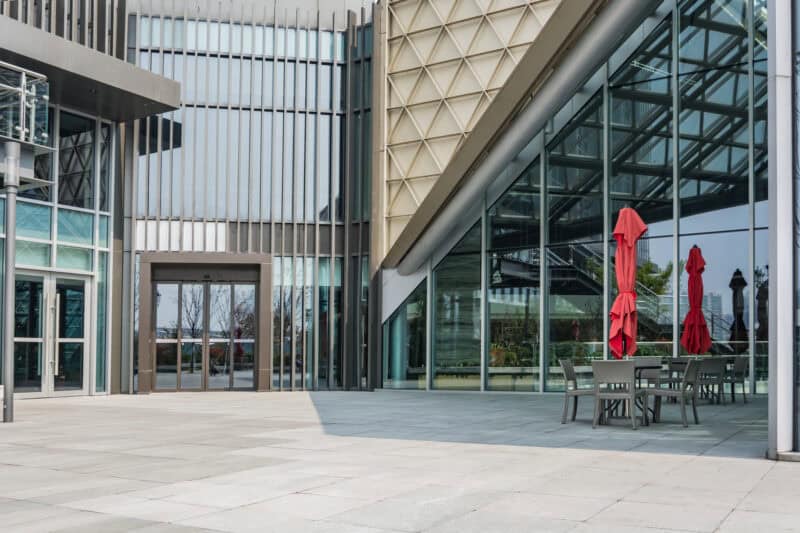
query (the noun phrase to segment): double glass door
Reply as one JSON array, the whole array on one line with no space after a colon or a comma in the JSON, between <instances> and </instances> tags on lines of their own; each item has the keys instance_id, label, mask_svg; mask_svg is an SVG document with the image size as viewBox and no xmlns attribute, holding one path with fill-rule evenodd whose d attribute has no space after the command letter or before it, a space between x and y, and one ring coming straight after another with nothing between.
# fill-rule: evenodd
<instances>
[{"instance_id":1,"label":"double glass door","mask_svg":"<svg viewBox=\"0 0 800 533\"><path fill-rule=\"evenodd\" d=\"M35 396L86 394L89 387L89 322L88 317L90 284L86 278L62 275L18 272L15 282L14 339L15 391L20 394Z\"/></svg>"},{"instance_id":2,"label":"double glass door","mask_svg":"<svg viewBox=\"0 0 800 533\"><path fill-rule=\"evenodd\" d=\"M251 283L161 282L155 284L155 333L156 341L155 366L156 372L155 389L164 391L175 390L221 390L254 388L254 377L256 338L256 285Z\"/></svg>"}]
</instances>

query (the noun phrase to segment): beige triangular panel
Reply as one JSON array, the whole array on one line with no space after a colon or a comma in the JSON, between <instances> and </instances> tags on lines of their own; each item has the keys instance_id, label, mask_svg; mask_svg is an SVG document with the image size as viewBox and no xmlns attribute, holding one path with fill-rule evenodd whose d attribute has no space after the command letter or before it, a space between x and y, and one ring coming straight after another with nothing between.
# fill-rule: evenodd
<instances>
[{"instance_id":1,"label":"beige triangular panel","mask_svg":"<svg viewBox=\"0 0 800 533\"><path fill-rule=\"evenodd\" d=\"M488 18L493 28L502 41L504 45L508 45L512 38L516 34L516 30L523 16L528 10L524 7L503 11L489 16Z\"/></svg>"},{"instance_id":2,"label":"beige triangular panel","mask_svg":"<svg viewBox=\"0 0 800 533\"><path fill-rule=\"evenodd\" d=\"M531 36L537 35L541 30L543 23L539 20L538 16L532 13L530 9L525 9L522 19L516 31L510 40L509 45L515 45L527 42L531 42Z\"/></svg>"},{"instance_id":3,"label":"beige triangular panel","mask_svg":"<svg viewBox=\"0 0 800 533\"><path fill-rule=\"evenodd\" d=\"M429 0L432 7L436 11L443 22L447 22L451 11L453 8L454 4L458 3L461 0Z\"/></svg>"},{"instance_id":4,"label":"beige triangular panel","mask_svg":"<svg viewBox=\"0 0 800 533\"><path fill-rule=\"evenodd\" d=\"M492 0L490 8L491 11L496 12L502 10L519 6L524 6L530 3L526 0Z\"/></svg>"},{"instance_id":5,"label":"beige triangular panel","mask_svg":"<svg viewBox=\"0 0 800 533\"><path fill-rule=\"evenodd\" d=\"M418 206L418 202L412 189L407 182L403 181L396 184L390 192L388 199L390 200L388 203L391 213L405 215L413 213Z\"/></svg>"},{"instance_id":6,"label":"beige triangular panel","mask_svg":"<svg viewBox=\"0 0 800 533\"><path fill-rule=\"evenodd\" d=\"M439 40L436 44L435 48L429 58L429 63L435 63L447 61L461 57L461 53L451 37L447 32L443 30Z\"/></svg>"},{"instance_id":7,"label":"beige triangular panel","mask_svg":"<svg viewBox=\"0 0 800 533\"><path fill-rule=\"evenodd\" d=\"M413 141L419 138L419 132L407 110L401 110L395 125L390 124L390 136L389 141L392 143L403 143Z\"/></svg>"},{"instance_id":8,"label":"beige triangular panel","mask_svg":"<svg viewBox=\"0 0 800 533\"><path fill-rule=\"evenodd\" d=\"M404 216L391 217L387 222L386 231L387 229L387 234L388 244L394 243L401 233L410 219L412 215L402 215Z\"/></svg>"},{"instance_id":9,"label":"beige triangular panel","mask_svg":"<svg viewBox=\"0 0 800 533\"><path fill-rule=\"evenodd\" d=\"M414 32L433 27L438 27L441 25L441 21L439 20L438 15L433 9L428 2L424 0L420 2L420 7L411 26L410 31Z\"/></svg>"},{"instance_id":10,"label":"beige triangular panel","mask_svg":"<svg viewBox=\"0 0 800 533\"><path fill-rule=\"evenodd\" d=\"M473 40L479 28L478 21L474 20L469 20L469 21L458 23L449 26L449 30L456 42L459 49L463 54L467 54L470 49Z\"/></svg>"},{"instance_id":11,"label":"beige triangular panel","mask_svg":"<svg viewBox=\"0 0 800 533\"><path fill-rule=\"evenodd\" d=\"M461 61L459 60L430 66L428 70L440 90L446 92L453 82L454 78L458 72Z\"/></svg>"},{"instance_id":12,"label":"beige triangular panel","mask_svg":"<svg viewBox=\"0 0 800 533\"><path fill-rule=\"evenodd\" d=\"M393 14L392 18L398 30L399 30L403 33L410 31L410 26L418 7L419 2L416 0L404 0L406 1L394 2L390 5L391 14Z\"/></svg>"},{"instance_id":13,"label":"beige triangular panel","mask_svg":"<svg viewBox=\"0 0 800 533\"><path fill-rule=\"evenodd\" d=\"M476 110L467 126L467 131L471 131L474 127L477 122L483 114L486 108L490 104L491 99L485 96L482 96Z\"/></svg>"},{"instance_id":14,"label":"beige triangular panel","mask_svg":"<svg viewBox=\"0 0 800 533\"><path fill-rule=\"evenodd\" d=\"M475 76L473 71L465 61L462 61L454 82L451 86L448 92L448 96L455 96L483 91L483 86Z\"/></svg>"},{"instance_id":15,"label":"beige triangular panel","mask_svg":"<svg viewBox=\"0 0 800 533\"><path fill-rule=\"evenodd\" d=\"M391 177L396 178L403 178L407 176L410 168L421 144L420 142L413 142L415 143L400 144L393 146L390 150L390 161L393 163L395 174Z\"/></svg>"},{"instance_id":16,"label":"beige triangular panel","mask_svg":"<svg viewBox=\"0 0 800 533\"><path fill-rule=\"evenodd\" d=\"M460 142L462 134L452 136L429 140L428 143L436 158L443 167L447 165L451 159Z\"/></svg>"},{"instance_id":17,"label":"beige triangular panel","mask_svg":"<svg viewBox=\"0 0 800 533\"><path fill-rule=\"evenodd\" d=\"M412 47L406 40L404 40L397 44L397 47L391 67L391 71L405 70L421 66L420 60Z\"/></svg>"},{"instance_id":18,"label":"beige triangular panel","mask_svg":"<svg viewBox=\"0 0 800 533\"><path fill-rule=\"evenodd\" d=\"M480 94L474 94L456 98L448 99L448 104L455 114L456 118L461 126L461 131L466 130L469 124L470 124L483 96Z\"/></svg>"},{"instance_id":19,"label":"beige triangular panel","mask_svg":"<svg viewBox=\"0 0 800 533\"><path fill-rule=\"evenodd\" d=\"M480 82L483 87L488 87L500 60L504 54L504 51L497 51L472 57L466 60L471 65L472 69L477 76Z\"/></svg>"},{"instance_id":20,"label":"beige triangular panel","mask_svg":"<svg viewBox=\"0 0 800 533\"><path fill-rule=\"evenodd\" d=\"M410 36L409 37L413 45L422 61L427 64L433 50L436 45L442 29L438 27L422 32L416 33Z\"/></svg>"},{"instance_id":21,"label":"beige triangular panel","mask_svg":"<svg viewBox=\"0 0 800 533\"><path fill-rule=\"evenodd\" d=\"M427 133L441 104L438 100L437 102L422 104L408 107L408 111L413 117L420 132L427 137Z\"/></svg>"},{"instance_id":22,"label":"beige triangular panel","mask_svg":"<svg viewBox=\"0 0 800 533\"><path fill-rule=\"evenodd\" d=\"M530 4L530 8L541 22L544 23L549 19L563 0L539 0Z\"/></svg>"},{"instance_id":23,"label":"beige triangular panel","mask_svg":"<svg viewBox=\"0 0 800 533\"><path fill-rule=\"evenodd\" d=\"M410 71L404 71L389 75L391 81L389 85L397 92L396 96L402 101L397 105L405 105L408 101L417 83L421 70L422 69L417 69Z\"/></svg>"},{"instance_id":24,"label":"beige triangular panel","mask_svg":"<svg viewBox=\"0 0 800 533\"><path fill-rule=\"evenodd\" d=\"M412 164L409 174L409 178L417 177L438 175L442 170L430 151L427 146L422 146L419 151L416 158Z\"/></svg>"},{"instance_id":25,"label":"beige triangular panel","mask_svg":"<svg viewBox=\"0 0 800 533\"><path fill-rule=\"evenodd\" d=\"M485 20L483 20L480 25L476 36L472 43L469 53L473 54L503 48L503 43L495 32L491 25Z\"/></svg>"},{"instance_id":26,"label":"beige triangular panel","mask_svg":"<svg viewBox=\"0 0 800 533\"><path fill-rule=\"evenodd\" d=\"M516 66L516 65L512 57L505 53L489 85L490 88L497 88L502 87L510 74Z\"/></svg>"},{"instance_id":27,"label":"beige triangular panel","mask_svg":"<svg viewBox=\"0 0 800 533\"><path fill-rule=\"evenodd\" d=\"M457 0L453 10L452 10L449 22L458 21L478 16L483 14L482 10L474 0Z\"/></svg>"},{"instance_id":28,"label":"beige triangular panel","mask_svg":"<svg viewBox=\"0 0 800 533\"><path fill-rule=\"evenodd\" d=\"M530 46L530 43L525 43L527 44L520 45L509 49L509 50L514 58L516 64L518 64Z\"/></svg>"},{"instance_id":29,"label":"beige triangular panel","mask_svg":"<svg viewBox=\"0 0 800 533\"><path fill-rule=\"evenodd\" d=\"M412 190L414 197L418 199L421 202L428 194L436 181L436 177L428 176L423 176L425 177L416 178L407 182Z\"/></svg>"},{"instance_id":30,"label":"beige triangular panel","mask_svg":"<svg viewBox=\"0 0 800 533\"><path fill-rule=\"evenodd\" d=\"M427 72L423 71L416 88L408 104L416 104L426 102L438 101L443 97Z\"/></svg>"},{"instance_id":31,"label":"beige triangular panel","mask_svg":"<svg viewBox=\"0 0 800 533\"><path fill-rule=\"evenodd\" d=\"M447 105L442 105L439 110L428 133L429 137L438 137L448 135L461 130L461 125L456 121ZM443 165L447 162L437 158Z\"/></svg>"}]
</instances>

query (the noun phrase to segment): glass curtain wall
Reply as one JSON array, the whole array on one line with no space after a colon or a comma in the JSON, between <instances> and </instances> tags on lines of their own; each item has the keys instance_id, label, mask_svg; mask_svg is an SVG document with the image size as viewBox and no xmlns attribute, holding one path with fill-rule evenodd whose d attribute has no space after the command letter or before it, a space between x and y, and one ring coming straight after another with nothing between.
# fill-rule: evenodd
<instances>
[{"instance_id":1,"label":"glass curtain wall","mask_svg":"<svg viewBox=\"0 0 800 533\"><path fill-rule=\"evenodd\" d=\"M427 292L426 282L422 282L412 293L383 326L383 388L404 389L426 389L426 340Z\"/></svg>"},{"instance_id":2,"label":"glass curtain wall","mask_svg":"<svg viewBox=\"0 0 800 533\"><path fill-rule=\"evenodd\" d=\"M35 155L33 172L37 178L53 182L51 186L21 191L18 196L16 226L16 268L31 271L51 270L85 276L92 279L95 286L91 306L87 311L92 318L93 338L85 363L93 368L92 380L95 394L105 392L107 388L108 356L110 332L107 326L110 305L108 288L110 267L111 174L114 138L112 125L93 117L58 107L48 109L48 128L46 138L53 151ZM5 216L5 198L4 194L0 198L0 215ZM1 230L0 243L5 231L4 226Z\"/></svg>"},{"instance_id":3,"label":"glass curtain wall","mask_svg":"<svg viewBox=\"0 0 800 533\"><path fill-rule=\"evenodd\" d=\"M750 390L765 392L768 319L768 270L766 106L766 2L742 0L680 0L673 11L666 2L638 28L552 119L542 142L534 138L519 157L529 164L502 195L486 198L486 317L480 316L480 224L433 271L433 352L431 359L435 388L479 388L481 349L485 351L488 390L562 390L563 380L557 360L571 358L580 373L593 359L608 358L609 309L617 293L614 271L615 243L611 235L621 207L635 208L649 228L637 247L637 288L639 317L639 355L677 356L685 353L679 342L682 320L688 310L686 262L690 249L697 244L705 257L703 310L712 336L711 355L751 357ZM489 341L482 348L479 333L485 320ZM391 318L385 329L403 331ZM383 357L392 361L392 344Z\"/></svg>"}]
</instances>

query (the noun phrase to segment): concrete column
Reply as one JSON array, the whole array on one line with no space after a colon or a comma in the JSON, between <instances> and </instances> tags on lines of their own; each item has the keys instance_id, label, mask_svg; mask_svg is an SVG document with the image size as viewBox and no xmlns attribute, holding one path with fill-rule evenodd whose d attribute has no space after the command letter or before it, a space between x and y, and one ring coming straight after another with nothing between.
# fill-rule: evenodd
<instances>
[{"instance_id":1,"label":"concrete column","mask_svg":"<svg viewBox=\"0 0 800 533\"><path fill-rule=\"evenodd\" d=\"M139 324L138 341L139 345L138 356L138 394L149 394L153 387L153 368L155 356L155 341L153 337L153 327L152 320L153 312L151 274L151 263L143 261L140 264L139 315Z\"/></svg>"}]
</instances>

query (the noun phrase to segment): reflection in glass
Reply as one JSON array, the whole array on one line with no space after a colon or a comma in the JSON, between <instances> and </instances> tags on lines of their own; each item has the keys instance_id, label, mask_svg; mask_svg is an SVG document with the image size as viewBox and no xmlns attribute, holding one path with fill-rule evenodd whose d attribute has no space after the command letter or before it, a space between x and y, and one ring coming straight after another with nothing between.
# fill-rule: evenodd
<instances>
[{"instance_id":1,"label":"reflection in glass","mask_svg":"<svg viewBox=\"0 0 800 533\"><path fill-rule=\"evenodd\" d=\"M208 359L209 363L208 374L208 389L229 389L231 386L230 345L230 341L222 342L210 342L208 349L209 354Z\"/></svg>"},{"instance_id":2,"label":"reflection in glass","mask_svg":"<svg viewBox=\"0 0 800 533\"><path fill-rule=\"evenodd\" d=\"M197 283L183 283L181 297L181 338L185 340L202 338L204 334L204 285Z\"/></svg>"},{"instance_id":3,"label":"reflection in glass","mask_svg":"<svg viewBox=\"0 0 800 533\"><path fill-rule=\"evenodd\" d=\"M426 289L426 282L422 282L394 313L384 325L383 372L383 387L397 389L426 389Z\"/></svg>"},{"instance_id":4,"label":"reflection in glass","mask_svg":"<svg viewBox=\"0 0 800 533\"><path fill-rule=\"evenodd\" d=\"M272 385L273 389L280 389L280 383L281 340L281 309L282 291L281 287L282 283L282 257L274 257L272 267L272 293L273 297L272 306L272 336L273 340L272 353Z\"/></svg>"},{"instance_id":5,"label":"reflection in glass","mask_svg":"<svg viewBox=\"0 0 800 533\"><path fill-rule=\"evenodd\" d=\"M678 38L679 54L679 70L681 74L688 72L700 71L711 68L740 63L746 60L748 53L747 18L747 0L686 0L680 3L680 33Z\"/></svg>"},{"instance_id":6,"label":"reflection in glass","mask_svg":"<svg viewBox=\"0 0 800 533\"><path fill-rule=\"evenodd\" d=\"M538 157L489 210L488 275L488 315L489 325L488 388L492 390L538 390L539 357L540 245L540 162Z\"/></svg>"},{"instance_id":7,"label":"reflection in glass","mask_svg":"<svg viewBox=\"0 0 800 533\"><path fill-rule=\"evenodd\" d=\"M234 304L233 311L234 333L234 338L238 340L245 339L255 339L257 323L256 322L255 297L255 285L247 284L248 285L238 284L234 286Z\"/></svg>"},{"instance_id":8,"label":"reflection in glass","mask_svg":"<svg viewBox=\"0 0 800 533\"><path fill-rule=\"evenodd\" d=\"M756 380L756 393L767 393L769 334L769 290L768 286L769 276L769 234L767 230L759 230L755 232L754 277L753 287L755 302L754 332L755 350L754 365L755 371L752 379Z\"/></svg>"},{"instance_id":9,"label":"reflection in glass","mask_svg":"<svg viewBox=\"0 0 800 533\"><path fill-rule=\"evenodd\" d=\"M42 342L15 342L14 349L14 376L15 390L20 393L27 392L41 392L41 378L43 369L42 364Z\"/></svg>"},{"instance_id":10,"label":"reflection in glass","mask_svg":"<svg viewBox=\"0 0 800 533\"><path fill-rule=\"evenodd\" d=\"M43 293L43 280L39 278L27 279L23 276L18 276L15 285L15 318L14 322L15 326L14 335L20 338L42 338L43 316L43 307L42 303Z\"/></svg>"},{"instance_id":11,"label":"reflection in glass","mask_svg":"<svg viewBox=\"0 0 800 533\"><path fill-rule=\"evenodd\" d=\"M209 337L213 339L223 339L230 338L231 326L231 290L229 285L215 284L210 284L209 289Z\"/></svg>"},{"instance_id":12,"label":"reflection in glass","mask_svg":"<svg viewBox=\"0 0 800 533\"><path fill-rule=\"evenodd\" d=\"M234 377L233 388L254 389L254 370L255 348L255 342L244 341L242 342L235 342L233 346L233 365Z\"/></svg>"},{"instance_id":13,"label":"reflection in glass","mask_svg":"<svg viewBox=\"0 0 800 533\"><path fill-rule=\"evenodd\" d=\"M282 375L282 386L285 390L291 388L291 379L293 364L292 356L293 352L293 342L294 338L292 326L293 316L293 258L289 257L284 257L282 262L283 264L283 281L282 286L283 290L281 335L282 349L281 369Z\"/></svg>"},{"instance_id":14,"label":"reflection in glass","mask_svg":"<svg viewBox=\"0 0 800 533\"><path fill-rule=\"evenodd\" d=\"M193 389L200 389L202 385L202 377L203 373L202 362L202 344L197 342L185 342L181 344L181 367L180 386L182 390Z\"/></svg>"},{"instance_id":15,"label":"reflection in glass","mask_svg":"<svg viewBox=\"0 0 800 533\"><path fill-rule=\"evenodd\" d=\"M434 316L433 325L433 352L432 357L433 387L439 389L468 389L476 390L480 388L480 332L481 324L480 311L480 285L480 225L476 224L433 271Z\"/></svg>"},{"instance_id":16,"label":"reflection in glass","mask_svg":"<svg viewBox=\"0 0 800 533\"><path fill-rule=\"evenodd\" d=\"M60 112L59 139L59 175L58 200L61 204L90 209L94 209L94 184L95 120L65 112Z\"/></svg>"},{"instance_id":17,"label":"reflection in glass","mask_svg":"<svg viewBox=\"0 0 800 533\"><path fill-rule=\"evenodd\" d=\"M177 342L172 342L168 343L156 343L156 375L155 388L161 390L174 390L177 386Z\"/></svg>"},{"instance_id":18,"label":"reflection in glass","mask_svg":"<svg viewBox=\"0 0 800 533\"><path fill-rule=\"evenodd\" d=\"M753 280L749 273L751 248L747 231L732 232L682 237L679 242L681 265L685 264L692 246L696 245L700 247L706 263L703 279L704 288L703 311L712 340L711 355L737 355L749 353L750 321L749 299L754 286ZM679 300L681 323L688 310L688 275L683 268L680 274L680 287ZM765 274L761 273L757 281L760 285Z\"/></svg>"},{"instance_id":19,"label":"reflection in glass","mask_svg":"<svg viewBox=\"0 0 800 533\"><path fill-rule=\"evenodd\" d=\"M156 315L155 326L156 338L163 339L177 339L179 305L178 300L178 284L171 284L157 283L155 289Z\"/></svg>"},{"instance_id":20,"label":"reflection in glass","mask_svg":"<svg viewBox=\"0 0 800 533\"><path fill-rule=\"evenodd\" d=\"M53 383L55 391L81 390L83 387L83 376L84 342L70 342L68 343L58 343L58 349L56 365L54 371Z\"/></svg>"},{"instance_id":21,"label":"reflection in glass","mask_svg":"<svg viewBox=\"0 0 800 533\"><path fill-rule=\"evenodd\" d=\"M59 303L57 331L59 338L65 338L76 339L85 337L85 331L84 326L85 318L85 289L84 282L79 280L58 279L56 283L56 291Z\"/></svg>"},{"instance_id":22,"label":"reflection in glass","mask_svg":"<svg viewBox=\"0 0 800 533\"><path fill-rule=\"evenodd\" d=\"M329 346L330 338L329 334L330 328L329 324L331 300L330 302L330 287L331 281L330 258L320 257L318 273L319 293L318 326L319 337L318 370L318 380L320 389L329 387L329 366L330 360L329 355L330 351Z\"/></svg>"}]
</instances>

